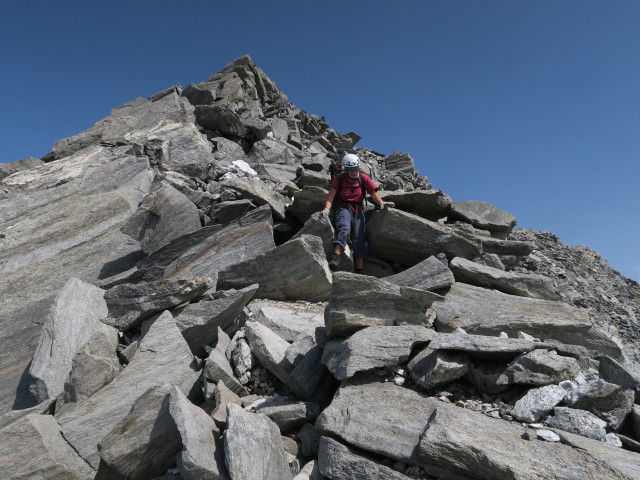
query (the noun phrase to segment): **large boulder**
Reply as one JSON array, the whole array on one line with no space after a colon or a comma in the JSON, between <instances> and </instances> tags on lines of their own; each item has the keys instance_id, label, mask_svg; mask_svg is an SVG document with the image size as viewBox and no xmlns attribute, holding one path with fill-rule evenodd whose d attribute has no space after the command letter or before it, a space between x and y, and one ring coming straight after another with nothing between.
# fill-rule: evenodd
<instances>
[{"instance_id":1,"label":"large boulder","mask_svg":"<svg viewBox=\"0 0 640 480\"><path fill-rule=\"evenodd\" d=\"M254 320L266 326L275 333L288 342L292 342L302 334L313 334L318 327L324 327L324 308L323 304L314 304L286 302L281 302L269 300L254 300L248 306L249 311L253 313L255 317Z\"/></svg>"},{"instance_id":2,"label":"large boulder","mask_svg":"<svg viewBox=\"0 0 640 480\"><path fill-rule=\"evenodd\" d=\"M369 244L370 253L376 257L391 262L396 262L408 265L414 265L432 255L443 253L450 257L460 256L466 258L473 258L481 252L480 240L472 240L459 234L450 228L442 225L396 209L384 209L384 210L372 212L368 218L367 227L370 235Z\"/></svg>"},{"instance_id":3,"label":"large boulder","mask_svg":"<svg viewBox=\"0 0 640 480\"><path fill-rule=\"evenodd\" d=\"M433 303L442 300L441 296L433 293L408 287L404 287L371 277L344 272L336 272L333 277L333 283L326 322L327 332L330 337L346 336L362 328L377 325L381 326L406 325L428 325L427 310Z\"/></svg>"},{"instance_id":4,"label":"large boulder","mask_svg":"<svg viewBox=\"0 0 640 480\"><path fill-rule=\"evenodd\" d=\"M288 374L291 370L292 366L286 357L286 351L290 344L267 327L257 322L246 322L245 329L245 334L252 353L257 357L260 364L268 370L286 385L288 382Z\"/></svg>"},{"instance_id":5,"label":"large boulder","mask_svg":"<svg viewBox=\"0 0 640 480\"><path fill-rule=\"evenodd\" d=\"M224 180L221 184L222 186L233 189L241 193L245 199L247 198L257 205L269 205L276 220L284 220L285 216L285 210L289 202L288 198L268 188L267 184L256 178L237 177Z\"/></svg>"},{"instance_id":6,"label":"large boulder","mask_svg":"<svg viewBox=\"0 0 640 480\"><path fill-rule=\"evenodd\" d=\"M487 266L462 258L454 258L450 263L450 267L457 281L490 289L495 289L512 295L549 300L561 300L562 298L552 279L548 277L540 275L505 271Z\"/></svg>"},{"instance_id":7,"label":"large boulder","mask_svg":"<svg viewBox=\"0 0 640 480\"><path fill-rule=\"evenodd\" d=\"M439 331L452 331L459 326L469 333L495 336L503 332L516 337L519 331L544 339L553 339L569 344L579 345L620 358L620 349L616 343L592 327L587 311L573 307L561 302L520 297L461 283L455 283L442 302L437 302L432 306L437 313L436 325Z\"/></svg>"},{"instance_id":8,"label":"large boulder","mask_svg":"<svg viewBox=\"0 0 640 480\"><path fill-rule=\"evenodd\" d=\"M75 278L71 278L57 295L42 328L42 333L29 370L31 380L30 391L39 402L55 397L63 392L65 380L71 371L74 358L100 327L102 319L106 318L108 311L104 296L105 291Z\"/></svg>"},{"instance_id":9,"label":"large boulder","mask_svg":"<svg viewBox=\"0 0 640 480\"><path fill-rule=\"evenodd\" d=\"M531 352L522 354L511 362L499 379L497 380L497 384L510 384L517 383L540 386L552 384L557 384L565 380L571 379L576 377L580 371L580 367L577 360L573 358L559 355L553 350L549 351L545 349L537 349Z\"/></svg>"},{"instance_id":10,"label":"large boulder","mask_svg":"<svg viewBox=\"0 0 640 480\"><path fill-rule=\"evenodd\" d=\"M621 426L627 416L632 410L634 403L634 392L630 390L625 390L618 385L609 383L601 379L597 379L578 386L570 391L567 395L565 402L568 406L579 409L586 410L605 420L610 428L617 431Z\"/></svg>"},{"instance_id":11,"label":"large boulder","mask_svg":"<svg viewBox=\"0 0 640 480\"><path fill-rule=\"evenodd\" d=\"M324 206L324 201L328 193L326 189L319 186L305 186L302 190L295 192L293 198L293 202L286 210L302 223L305 223L315 213L321 210Z\"/></svg>"},{"instance_id":12,"label":"large boulder","mask_svg":"<svg viewBox=\"0 0 640 480\"><path fill-rule=\"evenodd\" d=\"M264 298L276 300L290 300L323 301L328 298L331 288L331 274L325 256L321 239L314 236L304 235L297 239L286 243L271 251L255 257L250 260L231 265L219 273L217 289L242 288L257 282L261 286L256 293L256 298Z\"/></svg>"},{"instance_id":13,"label":"large boulder","mask_svg":"<svg viewBox=\"0 0 640 480\"><path fill-rule=\"evenodd\" d=\"M489 230L493 236L500 238L505 239L517 222L516 218L512 215L486 202L478 201L466 201L464 202L453 202L451 205L450 219L459 219L471 224L476 228L484 230Z\"/></svg>"},{"instance_id":14,"label":"large boulder","mask_svg":"<svg viewBox=\"0 0 640 480\"><path fill-rule=\"evenodd\" d=\"M417 190L409 192L396 191L392 192L380 192L380 195L385 202L391 202L395 203L397 208L429 220L436 221L447 216L449 210L452 202L450 197L439 190Z\"/></svg>"},{"instance_id":15,"label":"large boulder","mask_svg":"<svg viewBox=\"0 0 640 480\"><path fill-rule=\"evenodd\" d=\"M432 291L449 287L455 283L455 279L453 273L444 263L434 256L432 256L409 268L399 273L382 278L385 281L399 285L425 290Z\"/></svg>"},{"instance_id":16,"label":"large boulder","mask_svg":"<svg viewBox=\"0 0 640 480\"><path fill-rule=\"evenodd\" d=\"M156 386L168 383L176 385L186 394L194 394L198 376L192 366L193 357L188 347L169 312L165 312L156 319L146 321L142 326L143 336L138 350L131 362L113 381L88 398L66 409L57 415L64 436L77 452L94 468L98 467L98 445L108 433L126 417L139 395Z\"/></svg>"},{"instance_id":17,"label":"large boulder","mask_svg":"<svg viewBox=\"0 0 640 480\"><path fill-rule=\"evenodd\" d=\"M146 157L136 156L134 150L128 147L107 148L92 147L67 158L46 164L33 170L24 170L4 179L0 184L8 193L0 198L0 230L4 237L0 245L0 368L0 412L32 405L36 402L28 391L28 381L20 381L38 344L42 325L57 294L71 276L91 284L129 269L142 257L138 242L121 232L120 228L136 210L150 189L153 177Z\"/></svg>"}]
</instances>

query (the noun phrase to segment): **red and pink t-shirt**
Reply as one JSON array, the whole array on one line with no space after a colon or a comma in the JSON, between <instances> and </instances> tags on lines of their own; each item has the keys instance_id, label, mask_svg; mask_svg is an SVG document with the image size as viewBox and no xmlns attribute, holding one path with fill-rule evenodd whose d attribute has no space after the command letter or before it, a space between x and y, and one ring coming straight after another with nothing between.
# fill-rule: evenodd
<instances>
[{"instance_id":1,"label":"red and pink t-shirt","mask_svg":"<svg viewBox=\"0 0 640 480\"><path fill-rule=\"evenodd\" d=\"M368 175L361 173L359 175L360 177L353 180L348 176L348 172L335 176L331 183L331 187L336 188L337 192L335 198L336 202L340 200L347 202L361 202L364 200L365 192L362 192L361 183L367 194L373 194L378 188Z\"/></svg>"}]
</instances>

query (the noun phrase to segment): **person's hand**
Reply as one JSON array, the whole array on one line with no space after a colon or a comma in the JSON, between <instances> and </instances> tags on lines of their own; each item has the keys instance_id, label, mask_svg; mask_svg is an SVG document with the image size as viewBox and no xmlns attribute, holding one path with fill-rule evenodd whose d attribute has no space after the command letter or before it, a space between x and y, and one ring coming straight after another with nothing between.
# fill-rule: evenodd
<instances>
[{"instance_id":1,"label":"person's hand","mask_svg":"<svg viewBox=\"0 0 640 480\"><path fill-rule=\"evenodd\" d=\"M396 206L395 203L391 202L386 202L382 201L380 207L382 209L388 208L390 207L394 207Z\"/></svg>"},{"instance_id":2,"label":"person's hand","mask_svg":"<svg viewBox=\"0 0 640 480\"><path fill-rule=\"evenodd\" d=\"M328 216L330 212L330 209L326 207L320 212L321 217L322 216Z\"/></svg>"}]
</instances>

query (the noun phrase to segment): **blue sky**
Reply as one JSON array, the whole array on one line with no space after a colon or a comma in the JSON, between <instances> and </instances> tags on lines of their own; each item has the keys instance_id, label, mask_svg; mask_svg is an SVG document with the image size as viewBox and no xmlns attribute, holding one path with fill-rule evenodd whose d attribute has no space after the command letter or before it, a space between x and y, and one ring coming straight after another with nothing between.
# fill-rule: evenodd
<instances>
[{"instance_id":1,"label":"blue sky","mask_svg":"<svg viewBox=\"0 0 640 480\"><path fill-rule=\"evenodd\" d=\"M519 226L556 233L567 245L584 244L595 250L623 274L640 282L640 193L640 0L388 0L303 2L299 1L123 1L26 1L0 4L0 163L45 155L56 141L84 130L109 114L110 109L137 97L145 97L172 85L202 82L237 57L247 53L299 107L325 117L338 132L357 131L363 138L359 145L388 154L397 149L412 154L419 172L457 201L484 200L517 216Z\"/></svg>"}]
</instances>

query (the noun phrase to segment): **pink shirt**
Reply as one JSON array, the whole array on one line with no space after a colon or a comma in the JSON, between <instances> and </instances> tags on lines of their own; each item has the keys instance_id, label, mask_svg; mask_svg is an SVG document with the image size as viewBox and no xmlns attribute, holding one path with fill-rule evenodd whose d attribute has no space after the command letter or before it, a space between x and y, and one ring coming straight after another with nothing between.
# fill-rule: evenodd
<instances>
[{"instance_id":1,"label":"pink shirt","mask_svg":"<svg viewBox=\"0 0 640 480\"><path fill-rule=\"evenodd\" d=\"M336 188L337 191L335 199L350 202L362 202L364 199L365 193L361 191L360 183L361 183L359 178L354 179L353 181L349 178L348 173L338 175L331 181L331 187ZM373 194L378 188L368 175L361 173L359 175L362 181L362 185L367 194Z\"/></svg>"}]
</instances>

